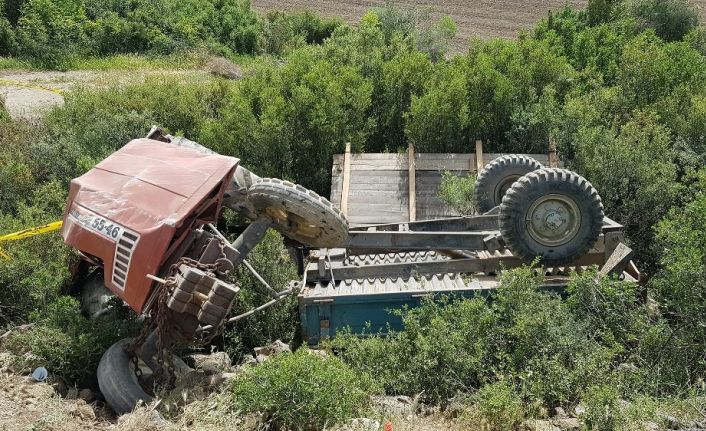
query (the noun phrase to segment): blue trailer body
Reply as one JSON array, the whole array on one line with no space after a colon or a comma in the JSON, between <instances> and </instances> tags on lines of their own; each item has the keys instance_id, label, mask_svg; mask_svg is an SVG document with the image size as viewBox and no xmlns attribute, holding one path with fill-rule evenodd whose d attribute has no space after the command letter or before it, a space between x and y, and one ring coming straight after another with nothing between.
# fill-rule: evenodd
<instances>
[{"instance_id":1,"label":"blue trailer body","mask_svg":"<svg viewBox=\"0 0 706 431\"><path fill-rule=\"evenodd\" d=\"M493 276L473 276L465 277L458 274L438 274L426 277L400 278L380 278L360 280L346 280L334 282L316 282L304 286L298 297L300 318L304 340L310 345L318 345L321 340L331 337L347 327L355 334L385 334L389 328L395 330L403 330L401 318L390 311L406 307L416 307L428 296L472 297L478 295L486 295L497 286L497 279ZM356 256L355 258L368 263L379 263L388 260L392 257L396 260L411 260L438 259L439 255L434 252Z\"/></svg>"}]
</instances>

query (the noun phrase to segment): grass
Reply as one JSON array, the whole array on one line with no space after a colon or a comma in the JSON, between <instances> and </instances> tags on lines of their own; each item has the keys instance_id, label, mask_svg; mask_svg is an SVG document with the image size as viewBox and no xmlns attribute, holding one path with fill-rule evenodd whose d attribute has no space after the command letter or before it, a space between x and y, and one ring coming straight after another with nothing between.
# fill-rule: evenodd
<instances>
[{"instance_id":1,"label":"grass","mask_svg":"<svg viewBox=\"0 0 706 431\"><path fill-rule=\"evenodd\" d=\"M74 59L68 62L66 70L95 71L121 70L125 71L148 70L180 70L201 69L212 56L204 51L189 51L180 53L167 55L119 54L103 57L84 57ZM0 71L19 70L37 71L48 70L38 66L30 61L24 59L9 57L0 57ZM241 54L227 58L232 62L241 66L248 66L257 60L254 56Z\"/></svg>"}]
</instances>

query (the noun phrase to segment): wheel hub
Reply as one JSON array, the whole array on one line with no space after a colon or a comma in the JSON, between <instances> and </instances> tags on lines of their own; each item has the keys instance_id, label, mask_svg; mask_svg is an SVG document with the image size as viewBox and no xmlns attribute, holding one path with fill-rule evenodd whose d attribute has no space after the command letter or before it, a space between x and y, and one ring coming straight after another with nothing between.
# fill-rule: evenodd
<instances>
[{"instance_id":1,"label":"wheel hub","mask_svg":"<svg viewBox=\"0 0 706 431\"><path fill-rule=\"evenodd\" d=\"M548 246L556 246L564 244L570 241L578 232L580 225L580 213L577 205L574 200L565 195L555 194L551 194L540 197L536 200L528 210L526 220L526 226L531 237L541 244Z\"/></svg>"},{"instance_id":2,"label":"wheel hub","mask_svg":"<svg viewBox=\"0 0 706 431\"><path fill-rule=\"evenodd\" d=\"M497 204L501 203L505 194L511 187L521 176L519 175L510 175L503 179L503 181L499 183L495 189L495 195L494 197Z\"/></svg>"}]
</instances>

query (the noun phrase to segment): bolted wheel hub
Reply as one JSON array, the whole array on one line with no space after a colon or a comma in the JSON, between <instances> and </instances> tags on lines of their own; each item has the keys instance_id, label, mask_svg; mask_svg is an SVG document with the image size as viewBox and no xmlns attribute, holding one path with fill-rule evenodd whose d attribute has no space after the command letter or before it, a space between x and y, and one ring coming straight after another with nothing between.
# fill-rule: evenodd
<instances>
[{"instance_id":1,"label":"bolted wheel hub","mask_svg":"<svg viewBox=\"0 0 706 431\"><path fill-rule=\"evenodd\" d=\"M550 194L538 198L530 207L526 217L526 225L529 233L532 238L541 244L549 246L555 246L565 244L575 237L580 227L580 212L578 206L575 201L567 196L558 194Z\"/></svg>"}]
</instances>

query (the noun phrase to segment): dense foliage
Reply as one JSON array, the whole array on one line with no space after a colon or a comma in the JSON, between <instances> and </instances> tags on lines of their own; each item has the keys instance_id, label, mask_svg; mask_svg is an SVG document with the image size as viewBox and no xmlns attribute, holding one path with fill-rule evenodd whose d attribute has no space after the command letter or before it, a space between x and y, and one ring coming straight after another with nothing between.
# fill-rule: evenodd
<instances>
[{"instance_id":1,"label":"dense foliage","mask_svg":"<svg viewBox=\"0 0 706 431\"><path fill-rule=\"evenodd\" d=\"M36 0L16 1L8 0L0 10L0 55L12 55L30 59L42 67L63 68L75 57L124 53L166 54L194 49L202 49L218 55L231 56L235 54L280 53L305 43L319 43L339 25L339 21L322 19L310 13L294 14L273 13L263 19L251 9L249 1L193 0L184 1L164 0L153 1L143 0L130 1L94 0Z\"/></svg>"},{"instance_id":2,"label":"dense foliage","mask_svg":"<svg viewBox=\"0 0 706 431\"><path fill-rule=\"evenodd\" d=\"M58 219L62 212L68 181L156 123L227 155L233 155L258 174L286 178L328 195L331 157L350 142L354 151L404 151L411 142L421 152L467 152L474 139L484 139L486 152L544 153L551 137L566 165L588 178L600 192L608 215L626 226L626 236L650 282L642 288L605 278L596 283L591 272L573 279L567 300L539 291L531 269L507 272L493 301L452 299L403 313L407 330L384 339L343 337L333 342L347 366L336 362L334 369L351 367L374 376L388 393L422 394L425 399L441 403L461 393L471 397L476 407L467 413L498 429L515 426L523 415L535 415L542 407L571 406L585 400L587 427L618 430L627 419L604 409L625 400L693 394L706 377L704 305L706 202L706 31L695 24L693 11L679 0L591 0L586 11L563 10L554 12L516 40L472 40L467 52L451 55L445 50L455 28L446 20L437 22L391 7L370 11L355 28L307 14L272 13L261 19L245 3L202 0L123 3L69 0L4 1L0 18L0 55L20 55L54 68L68 57L131 51L161 53L201 47L218 54L270 52L282 58L256 57L243 81L156 76L143 83L96 90L73 90L67 94L65 106L49 111L37 125L11 119L0 109L0 235ZM77 258L56 235L47 235L2 246L13 259L0 261L0 326L33 321L36 329L12 344L22 354L21 343L30 343L60 370L73 377L84 371L74 354L64 357L61 349L43 350L35 340L60 339L59 345L84 350L79 333L96 329L75 318L67 328L54 323L75 308L63 295L71 281L69 267ZM236 356L275 338L294 339L295 305L289 302L257 322L242 322L218 341ZM276 289L293 276L279 236L271 234L251 258ZM460 206L472 190L472 180L447 178L447 193ZM237 274L243 288L242 310L262 299L248 273ZM249 393L252 409L264 408L268 398L292 393ZM298 353L281 360L300 370L308 356ZM277 371L269 369L252 375L251 379L274 379ZM499 403L513 408L496 415ZM647 295L656 301L652 306L640 300ZM303 428L310 423L286 422ZM301 371L275 379L287 380Z\"/></svg>"},{"instance_id":3,"label":"dense foliage","mask_svg":"<svg viewBox=\"0 0 706 431\"><path fill-rule=\"evenodd\" d=\"M248 367L234 380L232 388L234 404L245 413L259 413L264 415L264 421L277 429L319 430L365 414L370 401L369 395L377 391L376 385L368 375L352 369L335 357L311 353L304 348L292 353L284 353L268 360L260 366Z\"/></svg>"}]
</instances>

